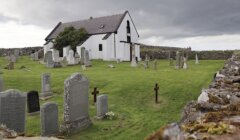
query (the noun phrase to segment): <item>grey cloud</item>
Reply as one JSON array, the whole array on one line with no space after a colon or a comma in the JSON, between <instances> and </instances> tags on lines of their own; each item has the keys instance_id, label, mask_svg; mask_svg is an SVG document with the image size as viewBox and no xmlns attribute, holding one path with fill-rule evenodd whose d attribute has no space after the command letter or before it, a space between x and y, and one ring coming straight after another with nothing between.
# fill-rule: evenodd
<instances>
[{"instance_id":1,"label":"grey cloud","mask_svg":"<svg viewBox=\"0 0 240 140\"><path fill-rule=\"evenodd\" d=\"M230 34L240 34L240 0L147 0L104 0L50 0L46 1L40 0L15 0L15 2L10 5L14 11L20 14L19 20L24 24L32 24L51 29L60 21L64 22L88 18L91 16L95 17L120 13L129 10L133 18L138 29L143 31L141 37L144 38L152 36L161 36L167 38L172 38L215 35ZM147 30L150 32L143 32Z\"/></svg>"}]
</instances>

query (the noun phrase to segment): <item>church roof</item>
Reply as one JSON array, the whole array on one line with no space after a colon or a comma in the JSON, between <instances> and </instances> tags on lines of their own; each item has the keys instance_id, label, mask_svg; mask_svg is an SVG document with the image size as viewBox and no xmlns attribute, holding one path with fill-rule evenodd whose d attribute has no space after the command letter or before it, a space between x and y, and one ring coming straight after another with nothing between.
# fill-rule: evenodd
<instances>
[{"instance_id":1,"label":"church roof","mask_svg":"<svg viewBox=\"0 0 240 140\"><path fill-rule=\"evenodd\" d=\"M72 26L77 29L84 28L85 28L89 35L102 34L108 33L112 33L117 32L118 29L121 23L128 11L126 11L122 14L120 14L108 16L93 18L88 18L90 19L76 21L63 23L59 22L56 26L45 39L47 41L56 38L59 33L63 31L65 27L69 27Z\"/></svg>"}]
</instances>

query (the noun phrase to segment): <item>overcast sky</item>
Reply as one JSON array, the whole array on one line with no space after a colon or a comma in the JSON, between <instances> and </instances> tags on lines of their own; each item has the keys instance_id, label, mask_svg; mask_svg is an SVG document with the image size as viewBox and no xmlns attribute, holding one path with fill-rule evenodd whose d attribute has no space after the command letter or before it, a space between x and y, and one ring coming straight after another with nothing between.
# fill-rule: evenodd
<instances>
[{"instance_id":1,"label":"overcast sky","mask_svg":"<svg viewBox=\"0 0 240 140\"><path fill-rule=\"evenodd\" d=\"M31 46L40 46L45 43L44 39L59 21L65 22L89 18L90 16L95 17L103 16L122 13L127 10L129 11L136 25L140 35L140 42L143 43L152 45L165 46L186 47L190 46L195 50L213 50L236 49L240 49L240 0L0 0L0 48L22 47Z\"/></svg>"}]
</instances>

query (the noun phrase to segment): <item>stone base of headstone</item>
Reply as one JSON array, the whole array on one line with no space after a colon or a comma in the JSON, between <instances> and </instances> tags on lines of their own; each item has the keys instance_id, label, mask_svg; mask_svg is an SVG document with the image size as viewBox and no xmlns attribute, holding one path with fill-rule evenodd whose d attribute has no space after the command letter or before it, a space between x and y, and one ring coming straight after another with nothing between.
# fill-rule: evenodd
<instances>
[{"instance_id":1,"label":"stone base of headstone","mask_svg":"<svg viewBox=\"0 0 240 140\"><path fill-rule=\"evenodd\" d=\"M40 99L43 100L47 100L51 98L52 98L52 93L50 92L46 93L40 93Z\"/></svg>"},{"instance_id":2,"label":"stone base of headstone","mask_svg":"<svg viewBox=\"0 0 240 140\"><path fill-rule=\"evenodd\" d=\"M40 114L40 111L35 112L29 113L28 112L28 116L35 116Z\"/></svg>"},{"instance_id":3,"label":"stone base of headstone","mask_svg":"<svg viewBox=\"0 0 240 140\"><path fill-rule=\"evenodd\" d=\"M104 116L95 116L94 119L98 120L102 120L106 117Z\"/></svg>"},{"instance_id":4,"label":"stone base of headstone","mask_svg":"<svg viewBox=\"0 0 240 140\"><path fill-rule=\"evenodd\" d=\"M71 134L73 134L81 131L91 126L92 124L92 122L89 117L84 117L86 118L82 118L75 121L69 122L65 122L61 125L61 129L62 133Z\"/></svg>"},{"instance_id":5,"label":"stone base of headstone","mask_svg":"<svg viewBox=\"0 0 240 140\"><path fill-rule=\"evenodd\" d=\"M138 66L136 61L134 60L132 61L131 62L131 67L137 67Z\"/></svg>"}]
</instances>

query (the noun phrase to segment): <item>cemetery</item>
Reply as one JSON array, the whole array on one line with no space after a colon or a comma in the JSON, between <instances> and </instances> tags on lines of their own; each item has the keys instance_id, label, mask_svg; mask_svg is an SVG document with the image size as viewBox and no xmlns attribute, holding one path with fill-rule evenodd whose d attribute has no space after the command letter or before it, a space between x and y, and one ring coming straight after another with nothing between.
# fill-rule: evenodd
<instances>
[{"instance_id":1,"label":"cemetery","mask_svg":"<svg viewBox=\"0 0 240 140\"><path fill-rule=\"evenodd\" d=\"M125 139L131 137L134 139L143 139L147 137L162 126L172 122L180 121L182 111L184 107L189 101L197 99L202 89L208 87L212 80L213 75L224 66L225 60L200 60L196 54L196 59L187 60L183 54L187 52L179 51L175 52L175 57L158 60L149 58L152 56L146 56L145 61L135 61L133 67L131 62L91 60L91 68L81 64L67 65L59 67L49 67L48 58L45 63L42 57L38 61L31 59L31 56L19 56L16 62L13 69L1 69L0 86L1 92L0 103L10 105L6 109L3 105L2 111L11 108L12 112L7 111L12 118L6 118L2 113L0 118L1 122L5 122L8 127L15 130L17 134L22 134L27 137L30 136L39 136L72 139ZM1 67L7 65L10 61L5 57L1 57L0 60ZM55 63L54 57L52 54L50 59L51 63ZM68 60L59 60L59 65L64 61ZM11 102L16 100L17 97L18 102ZM114 66L114 68L108 66L110 65Z\"/></svg>"}]
</instances>

